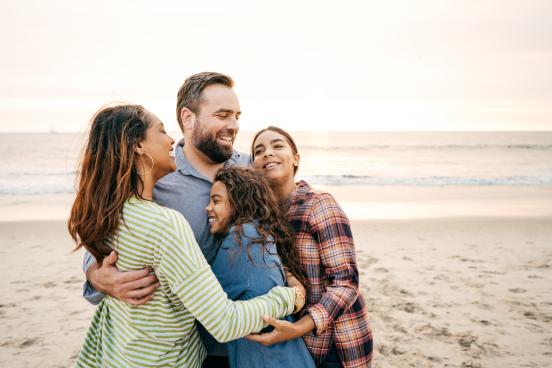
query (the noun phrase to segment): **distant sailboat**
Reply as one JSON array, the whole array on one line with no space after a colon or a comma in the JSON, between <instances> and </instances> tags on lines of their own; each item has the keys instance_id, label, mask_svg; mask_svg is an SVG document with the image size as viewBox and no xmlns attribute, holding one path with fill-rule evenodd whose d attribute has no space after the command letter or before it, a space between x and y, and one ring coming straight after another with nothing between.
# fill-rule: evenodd
<instances>
[{"instance_id":1,"label":"distant sailboat","mask_svg":"<svg viewBox=\"0 0 552 368\"><path fill-rule=\"evenodd\" d=\"M52 125L50 125L49 132L51 134L57 134L58 132L56 131L54 126Z\"/></svg>"}]
</instances>

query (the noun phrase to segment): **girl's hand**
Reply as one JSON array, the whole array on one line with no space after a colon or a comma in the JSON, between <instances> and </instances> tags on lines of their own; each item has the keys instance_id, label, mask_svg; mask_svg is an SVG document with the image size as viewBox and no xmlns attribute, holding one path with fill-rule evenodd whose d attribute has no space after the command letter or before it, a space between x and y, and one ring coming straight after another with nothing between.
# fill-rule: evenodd
<instances>
[{"instance_id":1,"label":"girl's hand","mask_svg":"<svg viewBox=\"0 0 552 368\"><path fill-rule=\"evenodd\" d=\"M311 331L315 328L314 320L307 314L298 321L294 323L288 321L275 319L267 315L263 318L266 323L274 327L273 331L267 333L257 334L251 334L245 337L248 340L257 342L265 346L270 346L282 342L298 338Z\"/></svg>"},{"instance_id":2,"label":"girl's hand","mask_svg":"<svg viewBox=\"0 0 552 368\"><path fill-rule=\"evenodd\" d=\"M302 336L299 330L295 324L284 320L278 320L271 317L266 314L263 319L268 324L275 328L271 332L259 334L251 334L245 337L248 340L257 342L265 346L270 346L282 342L294 339L298 337Z\"/></svg>"}]
</instances>

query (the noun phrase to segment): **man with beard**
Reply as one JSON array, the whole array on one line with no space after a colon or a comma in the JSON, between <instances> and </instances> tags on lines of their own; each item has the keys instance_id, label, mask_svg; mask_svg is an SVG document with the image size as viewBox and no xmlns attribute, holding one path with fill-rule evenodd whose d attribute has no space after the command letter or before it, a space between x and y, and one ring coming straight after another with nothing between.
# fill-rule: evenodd
<instances>
[{"instance_id":1,"label":"man with beard","mask_svg":"<svg viewBox=\"0 0 552 368\"><path fill-rule=\"evenodd\" d=\"M249 156L233 150L233 143L239 128L238 121L241 113L238 99L233 89L233 82L231 78L219 73L205 72L196 74L186 79L178 92L176 110L178 122L184 136L175 149L176 171L159 180L155 186L153 200L166 207L172 208L182 213L190 224L199 245L210 265L216 255L215 241L210 233L205 208L209 202L209 194L216 172L223 167L233 165L246 166L250 164ZM93 257L87 252L84 261L84 269L88 281L84 286L84 297L92 303L96 304L100 302L105 293L133 305L140 305L152 300L154 291L160 286L157 279L148 269L125 272L118 271L115 266L117 256L113 251L103 262L101 266L96 265ZM223 367L228 366L225 347L217 342L198 324L198 328L208 352L208 356L204 363L203 367Z\"/></svg>"}]
</instances>

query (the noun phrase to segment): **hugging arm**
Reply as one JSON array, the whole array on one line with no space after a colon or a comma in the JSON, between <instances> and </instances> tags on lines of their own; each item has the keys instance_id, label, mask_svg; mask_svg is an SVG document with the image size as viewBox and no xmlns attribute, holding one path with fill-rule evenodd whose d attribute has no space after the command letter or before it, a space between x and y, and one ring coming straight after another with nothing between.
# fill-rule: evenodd
<instances>
[{"instance_id":1,"label":"hugging arm","mask_svg":"<svg viewBox=\"0 0 552 368\"><path fill-rule=\"evenodd\" d=\"M295 307L295 299L296 291L291 288L277 286L273 288L266 294L247 301L231 301L220 285L197 244L188 223L180 216L172 219L176 231L171 241L164 241L160 239L160 245L156 270L162 283L167 285L179 298L183 304L218 342L225 342L242 337L250 333L259 331L264 327L263 316L268 315L274 318L280 318L292 313Z\"/></svg>"},{"instance_id":2,"label":"hugging arm","mask_svg":"<svg viewBox=\"0 0 552 368\"><path fill-rule=\"evenodd\" d=\"M83 263L83 270L86 275L87 280L83 286L83 297L91 303L96 304L100 303L106 294L132 305L141 305L146 303L152 299L155 291L159 286L156 275L151 273L151 268L145 268L140 270L123 272L119 271L116 267L117 255L113 250L110 255L105 258L100 267L89 252L85 252Z\"/></svg>"},{"instance_id":3,"label":"hugging arm","mask_svg":"<svg viewBox=\"0 0 552 368\"><path fill-rule=\"evenodd\" d=\"M269 318L265 318L265 322L274 326L274 330L268 333L248 336L248 339L267 346L299 337L313 330L318 334L322 333L334 321L357 300L359 293L358 287L359 281L355 257L354 244L349 220L339 205L330 194L321 194L314 204L309 217L309 223L311 227L313 236L318 244L321 264L326 271L325 277L329 278L330 282L325 292L317 303L310 305L307 309L307 313L297 323L291 323L287 321L279 321Z\"/></svg>"}]
</instances>

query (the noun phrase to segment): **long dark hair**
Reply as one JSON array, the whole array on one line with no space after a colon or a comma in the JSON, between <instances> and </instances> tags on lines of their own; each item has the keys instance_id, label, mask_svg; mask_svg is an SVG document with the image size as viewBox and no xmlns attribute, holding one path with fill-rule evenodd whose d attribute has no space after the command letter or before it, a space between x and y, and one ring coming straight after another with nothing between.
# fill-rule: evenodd
<instances>
[{"instance_id":1,"label":"long dark hair","mask_svg":"<svg viewBox=\"0 0 552 368\"><path fill-rule=\"evenodd\" d=\"M101 108L92 118L87 141L78 170L78 180L76 198L73 204L68 222L68 231L76 243L76 248L85 247L95 258L100 263L112 250L106 241L115 235L119 224L122 219L122 212L125 201L134 196L141 198L142 181L137 171L135 146L145 139L146 131L150 125L146 117L146 111L141 105L119 105Z\"/></svg>"},{"instance_id":2,"label":"long dark hair","mask_svg":"<svg viewBox=\"0 0 552 368\"><path fill-rule=\"evenodd\" d=\"M223 183L227 191L232 213L229 223L234 226L239 237L243 237L243 230L241 225L257 221L257 228L260 238L252 241L247 246L257 243L265 246L271 236L276 245L278 254L284 266L304 284L306 280L305 273L300 264L298 253L294 245L293 234L280 207L276 196L263 175L250 168L236 167L230 167L219 170L215 177L215 181ZM247 250L250 261L251 259L249 247Z\"/></svg>"}]
</instances>

